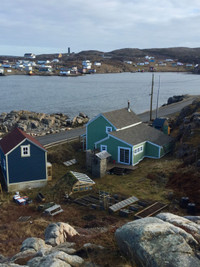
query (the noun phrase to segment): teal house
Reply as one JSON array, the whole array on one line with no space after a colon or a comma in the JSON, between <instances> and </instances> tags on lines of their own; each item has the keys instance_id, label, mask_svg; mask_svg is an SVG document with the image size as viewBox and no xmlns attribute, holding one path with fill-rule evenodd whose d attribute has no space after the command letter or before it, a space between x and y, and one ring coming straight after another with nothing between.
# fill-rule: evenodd
<instances>
[{"instance_id":1,"label":"teal house","mask_svg":"<svg viewBox=\"0 0 200 267\"><path fill-rule=\"evenodd\" d=\"M18 128L16 128L4 137L0 141L0 165L6 187L8 191L16 191L28 188L38 187L46 185L48 179L47 166L47 152L45 148L35 139Z\"/></svg>"},{"instance_id":2,"label":"teal house","mask_svg":"<svg viewBox=\"0 0 200 267\"><path fill-rule=\"evenodd\" d=\"M149 126L142 122L140 118L130 109L130 104L128 104L128 108L124 108L117 110L100 114L86 124L86 149L89 150L97 149L101 151L105 150L112 155L112 160L117 163L128 165L135 165L139 163L145 157L158 159L162 157L172 149L173 141L171 137L166 135L162 132L154 128Z\"/></svg>"}]
</instances>

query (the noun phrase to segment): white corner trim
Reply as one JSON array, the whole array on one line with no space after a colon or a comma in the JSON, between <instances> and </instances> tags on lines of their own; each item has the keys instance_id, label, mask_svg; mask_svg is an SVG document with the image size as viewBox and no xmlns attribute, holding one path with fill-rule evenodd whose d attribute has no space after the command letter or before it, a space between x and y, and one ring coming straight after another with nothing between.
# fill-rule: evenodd
<instances>
[{"instance_id":1,"label":"white corner trim","mask_svg":"<svg viewBox=\"0 0 200 267\"><path fill-rule=\"evenodd\" d=\"M45 153L45 162L46 176L46 180L48 180L48 176L47 163L47 150Z\"/></svg>"},{"instance_id":2,"label":"white corner trim","mask_svg":"<svg viewBox=\"0 0 200 267\"><path fill-rule=\"evenodd\" d=\"M6 163L6 181L7 179L6 183L7 181L7 187L9 184L9 174L8 161L8 155L5 155Z\"/></svg>"}]
</instances>

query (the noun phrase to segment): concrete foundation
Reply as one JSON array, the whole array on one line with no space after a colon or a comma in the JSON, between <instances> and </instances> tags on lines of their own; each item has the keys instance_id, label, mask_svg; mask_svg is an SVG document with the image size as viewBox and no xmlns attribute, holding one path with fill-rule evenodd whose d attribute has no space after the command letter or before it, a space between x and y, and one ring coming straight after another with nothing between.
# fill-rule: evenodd
<instances>
[{"instance_id":1,"label":"concrete foundation","mask_svg":"<svg viewBox=\"0 0 200 267\"><path fill-rule=\"evenodd\" d=\"M38 180L40 181L24 182L19 183L15 184L12 184L8 185L7 190L8 192L19 191L27 189L42 187L47 185L47 180Z\"/></svg>"}]
</instances>

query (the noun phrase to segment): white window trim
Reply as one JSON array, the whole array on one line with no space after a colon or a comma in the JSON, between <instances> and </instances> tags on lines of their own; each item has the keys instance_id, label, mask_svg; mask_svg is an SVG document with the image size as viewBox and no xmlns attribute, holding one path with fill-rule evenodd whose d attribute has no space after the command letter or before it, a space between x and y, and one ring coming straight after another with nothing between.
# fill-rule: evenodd
<instances>
[{"instance_id":1,"label":"white window trim","mask_svg":"<svg viewBox=\"0 0 200 267\"><path fill-rule=\"evenodd\" d=\"M30 157L30 145L22 145L21 148L21 157ZM24 149L27 148L27 152L29 153L25 154L24 153Z\"/></svg>"},{"instance_id":2,"label":"white window trim","mask_svg":"<svg viewBox=\"0 0 200 267\"><path fill-rule=\"evenodd\" d=\"M118 150L118 162L123 164L130 165L131 159L131 148L125 147L120 147L119 145ZM120 149L128 150L129 152L129 162L128 163L122 162L120 160Z\"/></svg>"},{"instance_id":3,"label":"white window trim","mask_svg":"<svg viewBox=\"0 0 200 267\"><path fill-rule=\"evenodd\" d=\"M134 155L136 155L143 152L143 145L135 148L134 149Z\"/></svg>"},{"instance_id":4,"label":"white window trim","mask_svg":"<svg viewBox=\"0 0 200 267\"><path fill-rule=\"evenodd\" d=\"M108 133L112 132L112 127L108 126L106 126L106 133Z\"/></svg>"},{"instance_id":5,"label":"white window trim","mask_svg":"<svg viewBox=\"0 0 200 267\"><path fill-rule=\"evenodd\" d=\"M103 151L107 151L107 145L102 145L100 146L101 152ZM104 148L104 149L103 150L103 148Z\"/></svg>"}]
</instances>

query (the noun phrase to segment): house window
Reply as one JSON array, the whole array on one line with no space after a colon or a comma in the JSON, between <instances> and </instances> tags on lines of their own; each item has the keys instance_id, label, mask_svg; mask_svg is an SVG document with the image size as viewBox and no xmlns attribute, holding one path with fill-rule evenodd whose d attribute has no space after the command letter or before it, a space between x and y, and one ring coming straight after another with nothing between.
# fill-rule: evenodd
<instances>
[{"instance_id":1,"label":"house window","mask_svg":"<svg viewBox=\"0 0 200 267\"><path fill-rule=\"evenodd\" d=\"M134 155L138 154L142 152L143 152L143 146L141 146L134 149Z\"/></svg>"},{"instance_id":2,"label":"house window","mask_svg":"<svg viewBox=\"0 0 200 267\"><path fill-rule=\"evenodd\" d=\"M106 126L106 133L112 132L112 127Z\"/></svg>"},{"instance_id":3,"label":"house window","mask_svg":"<svg viewBox=\"0 0 200 267\"><path fill-rule=\"evenodd\" d=\"M119 147L119 162L122 163L126 164L130 164L130 150L129 148L125 148Z\"/></svg>"},{"instance_id":4,"label":"house window","mask_svg":"<svg viewBox=\"0 0 200 267\"><path fill-rule=\"evenodd\" d=\"M27 146L21 146L21 157L29 157L30 155L30 145L25 145Z\"/></svg>"},{"instance_id":5,"label":"house window","mask_svg":"<svg viewBox=\"0 0 200 267\"><path fill-rule=\"evenodd\" d=\"M107 146L105 145L101 145L101 151L107 151Z\"/></svg>"}]
</instances>

